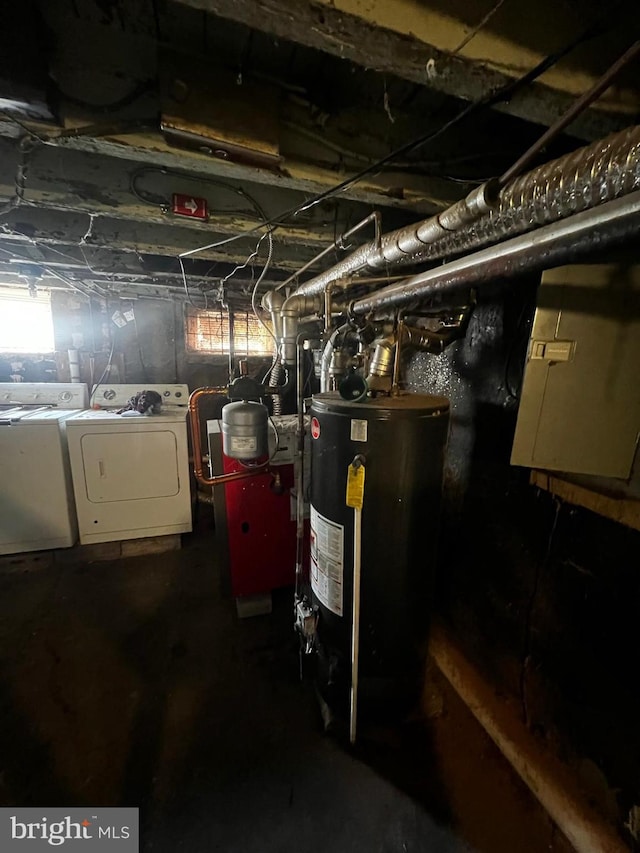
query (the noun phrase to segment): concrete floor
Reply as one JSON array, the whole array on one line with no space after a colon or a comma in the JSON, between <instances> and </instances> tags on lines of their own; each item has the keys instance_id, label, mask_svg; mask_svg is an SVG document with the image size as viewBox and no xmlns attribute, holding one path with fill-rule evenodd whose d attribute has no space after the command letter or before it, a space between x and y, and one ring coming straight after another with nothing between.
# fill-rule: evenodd
<instances>
[{"instance_id":1,"label":"concrete floor","mask_svg":"<svg viewBox=\"0 0 640 853\"><path fill-rule=\"evenodd\" d=\"M0 799L3 805L130 805L141 807L142 850L238 853L326 853L411 853L471 850L503 853L571 850L512 773L464 708L442 682L431 685L432 720L416 720L399 729L367 731L356 752L324 734L311 686L298 681L298 661L289 618L290 592L278 594L273 616L237 621L233 603L220 595L212 531L186 538L182 552L83 565L33 560L4 561L0 573Z\"/></svg>"}]
</instances>

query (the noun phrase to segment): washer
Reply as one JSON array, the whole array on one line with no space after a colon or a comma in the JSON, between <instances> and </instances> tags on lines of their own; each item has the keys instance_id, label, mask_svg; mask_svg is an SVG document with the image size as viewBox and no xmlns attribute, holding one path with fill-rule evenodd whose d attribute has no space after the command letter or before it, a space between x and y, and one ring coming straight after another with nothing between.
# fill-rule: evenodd
<instances>
[{"instance_id":1,"label":"washer","mask_svg":"<svg viewBox=\"0 0 640 853\"><path fill-rule=\"evenodd\" d=\"M65 427L69 418L88 405L88 387L80 383L0 383L0 554L10 554L74 546L77 538L77 527Z\"/></svg>"},{"instance_id":2,"label":"washer","mask_svg":"<svg viewBox=\"0 0 640 853\"><path fill-rule=\"evenodd\" d=\"M192 528L191 499L186 418L189 394L186 384L145 385L144 389L159 392L163 401L161 414L133 416L119 415L114 411L126 405L131 397L141 390L141 385L97 386L90 399L93 408L66 421L80 539L81 544L87 544L189 532Z\"/></svg>"}]
</instances>

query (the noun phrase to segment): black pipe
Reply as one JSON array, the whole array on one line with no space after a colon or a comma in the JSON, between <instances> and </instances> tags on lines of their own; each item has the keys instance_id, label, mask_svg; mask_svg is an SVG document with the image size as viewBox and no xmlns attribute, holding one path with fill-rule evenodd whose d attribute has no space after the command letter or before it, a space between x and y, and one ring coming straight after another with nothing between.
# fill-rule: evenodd
<instances>
[{"instance_id":1,"label":"black pipe","mask_svg":"<svg viewBox=\"0 0 640 853\"><path fill-rule=\"evenodd\" d=\"M640 40L638 40L615 62L608 69L591 88L575 101L569 109L514 163L506 170L498 180L498 187L502 188L521 174L533 161L538 154L611 86L620 71L640 54Z\"/></svg>"}]
</instances>

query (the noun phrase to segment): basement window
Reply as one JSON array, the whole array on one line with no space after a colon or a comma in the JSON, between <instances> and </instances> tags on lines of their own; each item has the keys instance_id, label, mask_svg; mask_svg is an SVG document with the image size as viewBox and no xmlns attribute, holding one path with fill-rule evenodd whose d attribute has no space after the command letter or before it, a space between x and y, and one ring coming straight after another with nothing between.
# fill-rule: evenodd
<instances>
[{"instance_id":1,"label":"basement window","mask_svg":"<svg viewBox=\"0 0 640 853\"><path fill-rule=\"evenodd\" d=\"M18 287L14 288L0 288L0 352L16 354L48 354L54 352L54 334L50 294L41 290L34 291Z\"/></svg>"},{"instance_id":2,"label":"basement window","mask_svg":"<svg viewBox=\"0 0 640 853\"><path fill-rule=\"evenodd\" d=\"M187 305L186 314L186 348L189 353L229 355L230 325L228 313L222 310L198 309ZM233 312L233 351L235 356L264 356L273 353L273 339L251 312Z\"/></svg>"}]
</instances>

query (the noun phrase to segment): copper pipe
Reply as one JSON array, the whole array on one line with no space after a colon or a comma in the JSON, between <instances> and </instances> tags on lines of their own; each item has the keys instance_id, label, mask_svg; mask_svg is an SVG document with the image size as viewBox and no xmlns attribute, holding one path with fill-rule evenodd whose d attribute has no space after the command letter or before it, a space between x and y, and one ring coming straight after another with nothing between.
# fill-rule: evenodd
<instances>
[{"instance_id":1,"label":"copper pipe","mask_svg":"<svg viewBox=\"0 0 640 853\"><path fill-rule=\"evenodd\" d=\"M217 475L210 477L204 475L202 463L202 445L199 412L199 401L203 396L222 395L227 396L228 387L203 387L192 392L189 398L189 420L191 431L193 447L193 469L195 478L201 485L210 486L219 485L264 473L268 468L268 461L259 465L252 469Z\"/></svg>"}]
</instances>

